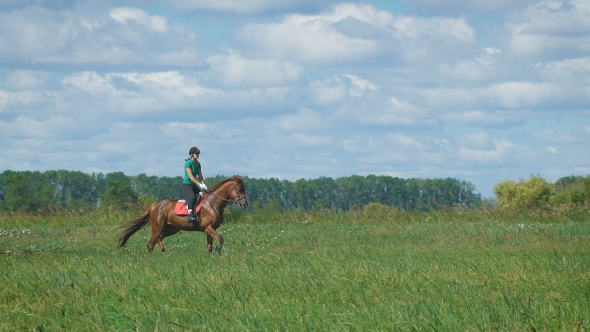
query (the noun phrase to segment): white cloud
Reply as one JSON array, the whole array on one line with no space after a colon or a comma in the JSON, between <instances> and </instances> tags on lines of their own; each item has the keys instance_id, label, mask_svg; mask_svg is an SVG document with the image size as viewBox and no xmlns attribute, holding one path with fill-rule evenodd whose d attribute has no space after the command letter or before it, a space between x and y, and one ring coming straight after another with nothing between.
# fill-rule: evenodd
<instances>
[{"instance_id":1,"label":"white cloud","mask_svg":"<svg viewBox=\"0 0 590 332\"><path fill-rule=\"evenodd\" d=\"M62 84L64 88L64 108L75 108L74 104L88 100L92 100L92 107L85 112L129 114L141 114L159 112L173 109L191 107L201 107L220 97L222 93L216 90L206 88L200 85L196 79L176 71L139 73L132 72L128 73L113 73L101 74L91 71L73 74L63 79Z\"/></svg>"},{"instance_id":2,"label":"white cloud","mask_svg":"<svg viewBox=\"0 0 590 332\"><path fill-rule=\"evenodd\" d=\"M246 42L252 43L270 55L284 57L303 62L320 63L324 64L349 62L376 54L378 45L375 41L349 37L333 28L332 24L343 18L332 15L322 15L308 16L295 14L287 17L281 23L251 24L240 29L238 36Z\"/></svg>"},{"instance_id":3,"label":"white cloud","mask_svg":"<svg viewBox=\"0 0 590 332\"><path fill-rule=\"evenodd\" d=\"M307 108L302 108L295 113L282 115L271 120L269 122L265 127L267 131L273 131L277 130L288 132L304 132L312 130L331 128L331 119L319 113Z\"/></svg>"},{"instance_id":4,"label":"white cloud","mask_svg":"<svg viewBox=\"0 0 590 332\"><path fill-rule=\"evenodd\" d=\"M478 133L473 133L462 136L459 140L459 145L466 147L480 150L488 146L491 141L490 136L488 132L483 131Z\"/></svg>"},{"instance_id":5,"label":"white cloud","mask_svg":"<svg viewBox=\"0 0 590 332\"><path fill-rule=\"evenodd\" d=\"M20 90L26 90L37 89L45 86L45 81L49 78L49 74L46 72L26 70L15 70L7 72L5 80L2 82L2 86L9 89Z\"/></svg>"},{"instance_id":6,"label":"white cloud","mask_svg":"<svg viewBox=\"0 0 590 332\"><path fill-rule=\"evenodd\" d=\"M470 80L477 81L495 77L497 66L497 61L496 57L500 55L501 51L499 49L491 48L485 48L482 56L472 60L464 60L453 64L447 63L443 63L439 65L439 72L443 75L459 81L465 80L469 81Z\"/></svg>"},{"instance_id":7,"label":"white cloud","mask_svg":"<svg viewBox=\"0 0 590 332\"><path fill-rule=\"evenodd\" d=\"M461 147L459 153L462 160L466 162L473 162L485 164L492 163L501 163L515 144L511 142L503 139L499 140L495 139L493 145L494 143L494 149L490 150L472 149Z\"/></svg>"},{"instance_id":8,"label":"white cloud","mask_svg":"<svg viewBox=\"0 0 590 332\"><path fill-rule=\"evenodd\" d=\"M227 55L218 54L210 56L207 60L211 67L210 76L215 77L228 87L245 87L281 86L288 84L292 84L299 80L302 73L302 67L294 63L271 58L263 59L245 59L236 53L232 52Z\"/></svg>"},{"instance_id":9,"label":"white cloud","mask_svg":"<svg viewBox=\"0 0 590 332\"><path fill-rule=\"evenodd\" d=\"M339 77L334 77L336 78L312 82L309 87L310 93L314 99L317 104L321 105L325 105L341 101L346 97L347 90L344 81Z\"/></svg>"},{"instance_id":10,"label":"white cloud","mask_svg":"<svg viewBox=\"0 0 590 332\"><path fill-rule=\"evenodd\" d=\"M152 31L157 32L168 32L167 21L164 17L153 15L149 15L142 10L137 8L125 7L117 7L110 10L110 17L116 21L122 24L126 25L130 21L134 21L147 27Z\"/></svg>"},{"instance_id":11,"label":"white cloud","mask_svg":"<svg viewBox=\"0 0 590 332\"><path fill-rule=\"evenodd\" d=\"M559 1L544 1L531 6L518 15L513 15L512 19L505 25L509 35L506 44L507 49L515 56L527 59L539 60L560 58L563 54L578 55L590 53L590 13L587 9L588 5L581 1L569 1L569 6L563 6L567 2Z\"/></svg>"},{"instance_id":12,"label":"white cloud","mask_svg":"<svg viewBox=\"0 0 590 332\"><path fill-rule=\"evenodd\" d=\"M280 9L291 8L301 4L312 2L308 0L219 0L215 1L205 0L172 0L168 2L181 10L209 10L225 12L233 12L241 14L250 14L257 13L272 9Z\"/></svg>"},{"instance_id":13,"label":"white cloud","mask_svg":"<svg viewBox=\"0 0 590 332\"><path fill-rule=\"evenodd\" d=\"M424 150L427 146L422 142L415 138L402 134L390 134L389 136L391 144L395 145L396 146L401 146L415 150Z\"/></svg>"},{"instance_id":14,"label":"white cloud","mask_svg":"<svg viewBox=\"0 0 590 332\"><path fill-rule=\"evenodd\" d=\"M523 125L527 119L532 115L532 111L524 110L494 111L472 110L473 111L452 112L442 116L444 120L452 121L462 126L473 127L473 126L482 127L500 127L507 128L518 125Z\"/></svg>"},{"instance_id":15,"label":"white cloud","mask_svg":"<svg viewBox=\"0 0 590 332\"><path fill-rule=\"evenodd\" d=\"M397 55L408 61L420 61L430 57L431 52L437 51L439 55L446 54L462 57L466 47L470 48L474 45L475 37L473 28L462 19L439 17L424 19L411 16L395 17L388 12L379 10L369 5L348 3L333 6L331 10L318 15L306 15L296 14L288 15L280 23L249 24L241 28L236 35L244 44L253 45L261 52L273 56L278 56L302 62L333 66L370 59L382 55Z\"/></svg>"},{"instance_id":16,"label":"white cloud","mask_svg":"<svg viewBox=\"0 0 590 332\"><path fill-rule=\"evenodd\" d=\"M40 139L57 138L69 134L75 133L79 131L76 120L70 117L58 116L51 116L46 119L40 120L34 118L22 116L17 117L11 121L4 121L0 120L0 131L7 137L17 138Z\"/></svg>"},{"instance_id":17,"label":"white cloud","mask_svg":"<svg viewBox=\"0 0 590 332\"><path fill-rule=\"evenodd\" d=\"M370 82L369 81L356 76L347 74L345 77L349 78L351 82L351 86L349 92L350 96L360 97L368 90L378 90L378 87L374 84Z\"/></svg>"},{"instance_id":18,"label":"white cloud","mask_svg":"<svg viewBox=\"0 0 590 332\"><path fill-rule=\"evenodd\" d=\"M531 133L532 137L533 137L541 141L545 141L557 143L574 143L578 141L575 136L570 133L566 133L560 132L552 128L549 128L542 131L535 131Z\"/></svg>"},{"instance_id":19,"label":"white cloud","mask_svg":"<svg viewBox=\"0 0 590 332\"><path fill-rule=\"evenodd\" d=\"M399 127L416 126L437 127L439 124L438 119L432 117L428 111L417 107L406 101L401 101L394 97L390 97L388 106L382 107L372 107L370 106L360 109L356 107L352 108L348 108L340 112L339 116L346 118L351 118L362 124Z\"/></svg>"},{"instance_id":20,"label":"white cloud","mask_svg":"<svg viewBox=\"0 0 590 332\"><path fill-rule=\"evenodd\" d=\"M115 66L140 64L161 65L172 65L186 67L201 66L203 62L195 44L196 33L178 24L170 26L165 18L155 15L149 15L140 9L127 7L99 10L89 14L81 14L71 11L53 10L35 6L31 6L8 12L0 12L0 61L10 63L34 63L38 65L85 65L89 66L108 65Z\"/></svg>"},{"instance_id":21,"label":"white cloud","mask_svg":"<svg viewBox=\"0 0 590 332\"><path fill-rule=\"evenodd\" d=\"M473 0L469 1L459 0L448 0L444 1L436 0L411 0L408 2L419 4L422 11L433 12L440 15L440 13L457 15L457 13L472 13L488 15L496 13L500 13L502 14L528 6L539 2L539 0L521 0L517 1L509 0Z\"/></svg>"},{"instance_id":22,"label":"white cloud","mask_svg":"<svg viewBox=\"0 0 590 332\"><path fill-rule=\"evenodd\" d=\"M495 84L489 87L489 92L497 98L499 99L499 104L504 107L509 108L518 108L535 106L548 100L561 99L563 90L558 86L553 84L545 83L517 82L505 82L503 83Z\"/></svg>"},{"instance_id":23,"label":"white cloud","mask_svg":"<svg viewBox=\"0 0 590 332\"><path fill-rule=\"evenodd\" d=\"M36 91L18 91L14 92L10 91L0 90L0 113L7 113L12 110L12 111L25 108L37 105L43 102L44 99L43 94Z\"/></svg>"}]
</instances>

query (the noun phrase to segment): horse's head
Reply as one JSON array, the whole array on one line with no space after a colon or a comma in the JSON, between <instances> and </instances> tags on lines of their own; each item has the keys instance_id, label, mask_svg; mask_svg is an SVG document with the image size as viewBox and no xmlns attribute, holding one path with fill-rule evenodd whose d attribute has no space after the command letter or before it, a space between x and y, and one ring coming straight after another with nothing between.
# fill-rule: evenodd
<instances>
[{"instance_id":1,"label":"horse's head","mask_svg":"<svg viewBox=\"0 0 590 332\"><path fill-rule=\"evenodd\" d=\"M234 200L235 204L239 206L239 207L243 209L247 208L248 204L245 186L243 185L242 178L239 176L235 176L234 178L233 185L233 189L235 190L230 190L229 197L230 199Z\"/></svg>"},{"instance_id":2,"label":"horse's head","mask_svg":"<svg viewBox=\"0 0 590 332\"><path fill-rule=\"evenodd\" d=\"M222 200L227 202L232 201L241 208L244 209L248 206L248 202L246 196L246 190L243 184L241 176L236 175L236 176L227 179L214 185L209 192L212 195L217 197Z\"/></svg>"}]
</instances>

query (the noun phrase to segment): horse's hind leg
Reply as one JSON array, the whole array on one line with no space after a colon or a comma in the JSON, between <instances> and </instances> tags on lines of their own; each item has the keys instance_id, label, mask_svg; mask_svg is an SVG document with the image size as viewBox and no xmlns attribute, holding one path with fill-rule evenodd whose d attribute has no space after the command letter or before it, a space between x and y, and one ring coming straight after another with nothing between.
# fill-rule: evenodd
<instances>
[{"instance_id":1,"label":"horse's hind leg","mask_svg":"<svg viewBox=\"0 0 590 332\"><path fill-rule=\"evenodd\" d=\"M160 248L162 253L166 253L163 243L163 238L173 235L179 232L180 230L169 225L165 225L163 229L161 234L157 242Z\"/></svg>"},{"instance_id":2,"label":"horse's hind leg","mask_svg":"<svg viewBox=\"0 0 590 332\"><path fill-rule=\"evenodd\" d=\"M210 254L212 251L213 237L211 235L207 234L207 249Z\"/></svg>"},{"instance_id":3,"label":"horse's hind leg","mask_svg":"<svg viewBox=\"0 0 590 332\"><path fill-rule=\"evenodd\" d=\"M164 251L164 247L162 241L162 237L165 221L161 216L152 216L151 220L152 236L147 245L147 249L151 252L157 242L161 250Z\"/></svg>"},{"instance_id":4,"label":"horse's hind leg","mask_svg":"<svg viewBox=\"0 0 590 332\"><path fill-rule=\"evenodd\" d=\"M162 237L161 235L160 237L157 241L157 245L158 244L160 248L162 253L166 253L163 243L162 238Z\"/></svg>"},{"instance_id":5,"label":"horse's hind leg","mask_svg":"<svg viewBox=\"0 0 590 332\"><path fill-rule=\"evenodd\" d=\"M152 232L152 236L147 245L147 248L150 252L154 250L153 249L157 242L160 247L162 251L163 249L163 245L161 239L161 233L157 232L159 233Z\"/></svg>"}]
</instances>

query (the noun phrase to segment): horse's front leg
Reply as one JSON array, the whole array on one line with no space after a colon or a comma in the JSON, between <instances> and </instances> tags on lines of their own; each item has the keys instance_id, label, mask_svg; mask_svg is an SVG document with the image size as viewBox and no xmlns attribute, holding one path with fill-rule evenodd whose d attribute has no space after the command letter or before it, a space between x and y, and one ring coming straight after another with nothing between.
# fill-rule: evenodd
<instances>
[{"instance_id":1,"label":"horse's front leg","mask_svg":"<svg viewBox=\"0 0 590 332\"><path fill-rule=\"evenodd\" d=\"M208 246L209 252L211 252L213 239L212 238L214 238L218 240L219 244L216 248L216 252L219 254L222 248L224 241L223 237L217 233L217 231L211 226L207 226L204 231L208 236ZM210 241L210 237L212 237Z\"/></svg>"}]
</instances>

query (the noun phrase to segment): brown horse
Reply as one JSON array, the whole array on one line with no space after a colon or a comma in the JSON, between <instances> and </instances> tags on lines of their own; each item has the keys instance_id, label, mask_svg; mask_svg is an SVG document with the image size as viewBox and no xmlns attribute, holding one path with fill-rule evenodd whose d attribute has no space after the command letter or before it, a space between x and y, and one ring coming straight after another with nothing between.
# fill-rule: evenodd
<instances>
[{"instance_id":1,"label":"brown horse","mask_svg":"<svg viewBox=\"0 0 590 332\"><path fill-rule=\"evenodd\" d=\"M219 244L216 248L216 252L220 253L224 240L222 236L217 233L216 229L220 226L223 221L223 212L228 202L232 201L242 209L246 208L248 204L241 176L235 176L218 183L213 186L210 191L203 193L203 202L198 221L191 223L188 222L188 216L178 216L174 211L175 206L178 201L169 199L161 201L150 206L142 216L123 225L118 241L118 247L124 246L129 238L140 229L144 227L151 222L152 236L147 245L148 250L152 251L157 242L162 252L166 252L162 240L166 237L176 234L181 230L188 231L199 231L207 233L207 247L209 252L212 252L213 238L217 239Z\"/></svg>"}]
</instances>

